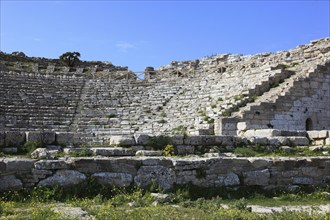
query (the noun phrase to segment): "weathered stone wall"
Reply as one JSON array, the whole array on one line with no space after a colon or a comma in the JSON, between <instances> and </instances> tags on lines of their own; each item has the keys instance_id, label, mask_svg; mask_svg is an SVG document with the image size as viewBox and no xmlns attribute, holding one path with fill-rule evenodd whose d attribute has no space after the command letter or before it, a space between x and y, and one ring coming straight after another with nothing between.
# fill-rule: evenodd
<instances>
[{"instance_id":1,"label":"weathered stone wall","mask_svg":"<svg viewBox=\"0 0 330 220\"><path fill-rule=\"evenodd\" d=\"M104 147L119 146L123 146L137 148L152 147L159 138L166 138L166 144L173 144L177 150L179 155L194 154L197 147L212 147L216 146L234 148L237 146L253 146L260 145L264 146L277 147L285 145L302 146L308 147L310 145L330 145L330 130L312 131L305 132L297 131L287 131L271 129L261 129L259 130L247 130L245 133L245 137L241 136L220 136L210 135L188 136L181 135L167 136L151 136L143 134L127 135L123 136L117 135L112 135L106 141L102 143ZM73 147L86 146L86 133L63 132L45 131L28 131L24 132L20 131L0 131L0 151L6 151L6 148L16 148L21 146L28 142L38 142L45 146L50 145L68 146ZM15 153L17 150L12 149Z\"/></svg>"},{"instance_id":2,"label":"weathered stone wall","mask_svg":"<svg viewBox=\"0 0 330 220\"><path fill-rule=\"evenodd\" d=\"M134 184L140 187L145 187L155 181L159 186L165 190L169 190L176 186L191 184L200 187L230 187L253 186L265 189L295 189L300 186L327 186L330 179L330 159L326 157L292 158L175 158L153 157L149 158L141 157L122 157L116 158L97 157L93 158L61 158L57 160L39 160L11 158L0 158L0 191L4 191L18 189L25 187L44 186L60 186L67 187L86 182L88 178L95 178L97 182L103 185L120 187L127 186Z\"/></svg>"},{"instance_id":3,"label":"weathered stone wall","mask_svg":"<svg viewBox=\"0 0 330 220\"><path fill-rule=\"evenodd\" d=\"M251 129L263 129L272 128L282 130L298 130L302 131L307 130L322 130L330 127L330 110L329 106L330 100L330 62L326 65L318 66L317 68L309 73L309 77L299 79L294 82L292 87L282 95L278 96L275 102L262 103L256 106L252 106L249 111L244 111L242 119L238 119L243 123L239 123L239 133L244 135L244 131Z\"/></svg>"}]
</instances>

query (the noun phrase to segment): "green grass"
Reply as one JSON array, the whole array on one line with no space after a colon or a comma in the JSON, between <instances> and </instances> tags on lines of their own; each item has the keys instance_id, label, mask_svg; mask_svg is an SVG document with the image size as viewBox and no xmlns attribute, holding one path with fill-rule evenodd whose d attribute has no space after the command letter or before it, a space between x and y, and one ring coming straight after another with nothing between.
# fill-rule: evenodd
<instances>
[{"instance_id":1,"label":"green grass","mask_svg":"<svg viewBox=\"0 0 330 220\"><path fill-rule=\"evenodd\" d=\"M317 190L312 193L284 194L286 193L279 194L274 198L259 194L255 194L245 199L231 199L218 197L192 199L188 191L184 189L179 189L175 192L170 193L168 201L154 198L149 191L145 191L137 188L133 188L129 190L119 189L112 189L110 194L106 193L95 194L94 196L72 196L60 193L59 189L36 188L30 192L23 194L13 192L5 194L0 197L0 219L65 219L51 209L60 205L60 206L73 207L79 207L97 219L275 219L330 219L330 213L324 214L317 213L316 211L310 214L306 212L295 212L291 211L275 212L268 214L259 214L250 212L248 206L251 205L274 206L297 205L311 205L330 204L330 199L321 193L330 189ZM224 204L228 205L230 209L224 209Z\"/></svg>"}]
</instances>

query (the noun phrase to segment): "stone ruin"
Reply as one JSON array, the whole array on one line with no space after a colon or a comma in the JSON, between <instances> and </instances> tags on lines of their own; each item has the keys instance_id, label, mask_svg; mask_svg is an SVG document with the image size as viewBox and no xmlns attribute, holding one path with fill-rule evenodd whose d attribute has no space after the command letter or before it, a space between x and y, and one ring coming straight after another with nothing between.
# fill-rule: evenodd
<instances>
[{"instance_id":1,"label":"stone ruin","mask_svg":"<svg viewBox=\"0 0 330 220\"><path fill-rule=\"evenodd\" d=\"M266 188L302 185L328 185L330 177L330 160L329 156L309 158L261 158L257 159L229 158L212 153L215 147L224 147L228 149L243 145L278 147L285 145L306 146L311 144L323 146L330 144L330 38L323 38L287 51L249 55L220 54L191 61L175 62L157 69L146 67L143 80L125 67L119 67L105 62L82 62L73 68L65 67L57 59L31 58L19 53L12 54L0 53L0 151L13 151L26 142L34 141L41 142L47 146L47 152L35 159L20 159L0 158L0 191L13 188L60 184L65 185L76 184L91 176L95 177L103 184L123 186L134 183L143 187L153 178L165 189L170 189L175 184L182 185L190 183L199 186L210 187L227 186L261 186ZM209 153L210 158L163 158L159 152L151 152L150 142L158 137L168 137L177 154L182 155ZM67 152L80 151L83 144L88 147L91 158L52 158L50 151L60 148Z\"/></svg>"}]
</instances>

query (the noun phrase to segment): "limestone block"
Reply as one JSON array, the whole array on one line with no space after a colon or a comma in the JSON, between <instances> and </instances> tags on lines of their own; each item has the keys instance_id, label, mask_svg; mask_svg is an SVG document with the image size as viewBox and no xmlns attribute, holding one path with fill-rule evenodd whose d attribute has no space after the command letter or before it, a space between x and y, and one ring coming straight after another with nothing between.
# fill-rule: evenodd
<instances>
[{"instance_id":1,"label":"limestone block","mask_svg":"<svg viewBox=\"0 0 330 220\"><path fill-rule=\"evenodd\" d=\"M17 178L13 175L8 175L10 176L0 176L0 192L2 192L12 190L17 190L21 189L23 185L21 180Z\"/></svg>"},{"instance_id":2,"label":"limestone block","mask_svg":"<svg viewBox=\"0 0 330 220\"><path fill-rule=\"evenodd\" d=\"M56 141L55 141L58 145L65 146L72 145L74 141L74 133L72 132L57 132L56 131L55 136Z\"/></svg>"},{"instance_id":3,"label":"limestone block","mask_svg":"<svg viewBox=\"0 0 330 220\"><path fill-rule=\"evenodd\" d=\"M131 146L136 144L135 140L133 136L111 136L110 139L110 145L128 146Z\"/></svg>"},{"instance_id":4,"label":"limestone block","mask_svg":"<svg viewBox=\"0 0 330 220\"><path fill-rule=\"evenodd\" d=\"M185 155L194 154L195 150L195 147L190 145L177 145L175 148L178 155Z\"/></svg>"},{"instance_id":5,"label":"limestone block","mask_svg":"<svg viewBox=\"0 0 330 220\"><path fill-rule=\"evenodd\" d=\"M64 187L69 186L73 186L78 184L81 183L86 180L86 176L83 174L75 170L58 170L54 175L43 180L41 180L38 184L38 186L47 186L45 187L54 186L62 186Z\"/></svg>"},{"instance_id":6,"label":"limestone block","mask_svg":"<svg viewBox=\"0 0 330 220\"><path fill-rule=\"evenodd\" d=\"M270 159L266 159L254 158L250 158L248 159L250 163L251 163L254 168L259 169L265 169L270 167L271 163Z\"/></svg>"},{"instance_id":7,"label":"limestone block","mask_svg":"<svg viewBox=\"0 0 330 220\"><path fill-rule=\"evenodd\" d=\"M97 182L102 185L106 186L117 187L125 187L129 186L132 182L133 181L133 177L131 174L125 173L119 173L103 172L99 172L101 173L96 173L92 175L92 177L96 178Z\"/></svg>"},{"instance_id":8,"label":"limestone block","mask_svg":"<svg viewBox=\"0 0 330 220\"><path fill-rule=\"evenodd\" d=\"M320 132L319 130L318 138L323 138L324 139L330 136L328 136L328 131L326 130L321 130Z\"/></svg>"},{"instance_id":9,"label":"limestone block","mask_svg":"<svg viewBox=\"0 0 330 220\"><path fill-rule=\"evenodd\" d=\"M0 132L0 148L5 146L5 132L1 131Z\"/></svg>"},{"instance_id":10,"label":"limestone block","mask_svg":"<svg viewBox=\"0 0 330 220\"><path fill-rule=\"evenodd\" d=\"M119 147L113 147L115 148L110 147L112 148L93 148L91 149L94 155L107 156L134 156L135 154L135 152L131 149Z\"/></svg>"},{"instance_id":11,"label":"limestone block","mask_svg":"<svg viewBox=\"0 0 330 220\"><path fill-rule=\"evenodd\" d=\"M141 134L135 134L134 136L135 140L138 145L147 145L150 138L150 137L149 135Z\"/></svg>"},{"instance_id":12,"label":"limestone block","mask_svg":"<svg viewBox=\"0 0 330 220\"><path fill-rule=\"evenodd\" d=\"M319 131L307 131L308 137L311 139L317 139L319 136Z\"/></svg>"},{"instance_id":13,"label":"limestone block","mask_svg":"<svg viewBox=\"0 0 330 220\"><path fill-rule=\"evenodd\" d=\"M20 146L24 144L25 142L25 134L24 132L12 131L8 131L6 132L5 133L5 146L11 147L12 146Z\"/></svg>"},{"instance_id":14,"label":"limestone block","mask_svg":"<svg viewBox=\"0 0 330 220\"><path fill-rule=\"evenodd\" d=\"M18 150L17 147L13 147L1 148L0 146L0 152L9 153L17 153Z\"/></svg>"},{"instance_id":15,"label":"limestone block","mask_svg":"<svg viewBox=\"0 0 330 220\"><path fill-rule=\"evenodd\" d=\"M322 171L316 167L302 167L301 170L303 175L310 177L321 177L322 175Z\"/></svg>"},{"instance_id":16,"label":"limestone block","mask_svg":"<svg viewBox=\"0 0 330 220\"><path fill-rule=\"evenodd\" d=\"M245 172L243 173L244 179L244 184L247 185L265 186L269 185L270 173L268 169L262 169L264 170L251 171Z\"/></svg>"},{"instance_id":17,"label":"limestone block","mask_svg":"<svg viewBox=\"0 0 330 220\"><path fill-rule=\"evenodd\" d=\"M216 136L206 135L202 136L189 136L184 139L184 144L187 145L191 145L195 146L202 145L204 146L217 145L216 138Z\"/></svg>"},{"instance_id":18,"label":"limestone block","mask_svg":"<svg viewBox=\"0 0 330 220\"><path fill-rule=\"evenodd\" d=\"M170 143L174 145L182 145L184 141L184 136L182 135L174 135L176 136L171 136L170 139Z\"/></svg>"},{"instance_id":19,"label":"limestone block","mask_svg":"<svg viewBox=\"0 0 330 220\"><path fill-rule=\"evenodd\" d=\"M57 207L52 207L51 210L52 211L57 214L59 215L59 219L76 219L91 220L95 218L92 216L86 211L79 207L71 207L59 206L55 206Z\"/></svg>"},{"instance_id":20,"label":"limestone block","mask_svg":"<svg viewBox=\"0 0 330 220\"><path fill-rule=\"evenodd\" d=\"M269 144L269 139L265 137L252 137L250 138L249 139L250 143L256 145L264 145L262 146L267 145Z\"/></svg>"},{"instance_id":21,"label":"limestone block","mask_svg":"<svg viewBox=\"0 0 330 220\"><path fill-rule=\"evenodd\" d=\"M173 167L172 159L170 158L163 157L161 158L141 158L141 162L143 166L161 166L169 168Z\"/></svg>"},{"instance_id":22,"label":"limestone block","mask_svg":"<svg viewBox=\"0 0 330 220\"><path fill-rule=\"evenodd\" d=\"M249 130L246 130L243 134L243 136L247 137L251 137L255 136L255 130L253 129Z\"/></svg>"},{"instance_id":23,"label":"limestone block","mask_svg":"<svg viewBox=\"0 0 330 220\"><path fill-rule=\"evenodd\" d=\"M330 145L330 138L326 138L325 141L325 145Z\"/></svg>"},{"instance_id":24,"label":"limestone block","mask_svg":"<svg viewBox=\"0 0 330 220\"><path fill-rule=\"evenodd\" d=\"M53 170L64 169L68 169L70 164L63 160L41 160L36 162L35 161L34 167L35 165L35 169L40 170Z\"/></svg>"},{"instance_id":25,"label":"limestone block","mask_svg":"<svg viewBox=\"0 0 330 220\"><path fill-rule=\"evenodd\" d=\"M292 178L292 182L293 184L304 185L312 185L314 181L313 180L312 178L308 177L294 177Z\"/></svg>"},{"instance_id":26,"label":"limestone block","mask_svg":"<svg viewBox=\"0 0 330 220\"><path fill-rule=\"evenodd\" d=\"M13 158L7 158L2 161L6 164L6 170L7 172L16 171L30 171L32 168L34 164L34 161L31 159Z\"/></svg>"},{"instance_id":27,"label":"limestone block","mask_svg":"<svg viewBox=\"0 0 330 220\"><path fill-rule=\"evenodd\" d=\"M312 145L325 145L325 139L315 139L313 140L312 141Z\"/></svg>"},{"instance_id":28,"label":"limestone block","mask_svg":"<svg viewBox=\"0 0 330 220\"><path fill-rule=\"evenodd\" d=\"M240 181L238 175L232 172L231 172L226 176L225 177L223 181L225 186L231 186L240 185Z\"/></svg>"},{"instance_id":29,"label":"limestone block","mask_svg":"<svg viewBox=\"0 0 330 220\"><path fill-rule=\"evenodd\" d=\"M55 132L41 132L33 131L29 131L27 132L26 133L26 141L30 141L39 142L45 144L51 144L55 142Z\"/></svg>"},{"instance_id":30,"label":"limestone block","mask_svg":"<svg viewBox=\"0 0 330 220\"><path fill-rule=\"evenodd\" d=\"M280 140L276 137L271 137L273 138L268 138L268 139L270 146L280 146L281 144Z\"/></svg>"},{"instance_id":31,"label":"limestone block","mask_svg":"<svg viewBox=\"0 0 330 220\"><path fill-rule=\"evenodd\" d=\"M237 141L234 140L233 136L228 136L224 135L222 136L215 136L215 145L231 146L234 146L232 145L236 144Z\"/></svg>"},{"instance_id":32,"label":"limestone block","mask_svg":"<svg viewBox=\"0 0 330 220\"><path fill-rule=\"evenodd\" d=\"M138 171L136 177L135 175L134 181L136 185L142 188L146 188L149 185L154 181L160 188L164 190L168 190L172 189L174 184L176 181L176 177L175 173L173 169L161 166L142 166Z\"/></svg>"},{"instance_id":33,"label":"limestone block","mask_svg":"<svg viewBox=\"0 0 330 220\"><path fill-rule=\"evenodd\" d=\"M52 156L49 151L45 148L38 148L31 153L31 158L34 159L51 159L52 157Z\"/></svg>"},{"instance_id":34,"label":"limestone block","mask_svg":"<svg viewBox=\"0 0 330 220\"><path fill-rule=\"evenodd\" d=\"M289 131L281 130L281 134L278 136L286 136L284 137L291 136L306 137L308 136L306 135L308 135L306 131Z\"/></svg>"},{"instance_id":35,"label":"limestone block","mask_svg":"<svg viewBox=\"0 0 330 220\"><path fill-rule=\"evenodd\" d=\"M272 129L259 129L255 130L254 136L261 137L270 137L279 136L281 135L281 131L280 130Z\"/></svg>"},{"instance_id":36,"label":"limestone block","mask_svg":"<svg viewBox=\"0 0 330 220\"><path fill-rule=\"evenodd\" d=\"M50 170L42 170L32 169L32 173L34 177L39 179L44 178L48 175L50 175L54 173Z\"/></svg>"},{"instance_id":37,"label":"limestone block","mask_svg":"<svg viewBox=\"0 0 330 220\"><path fill-rule=\"evenodd\" d=\"M248 123L246 122L238 122L237 125L237 129L241 131L245 131L249 129Z\"/></svg>"},{"instance_id":38,"label":"limestone block","mask_svg":"<svg viewBox=\"0 0 330 220\"><path fill-rule=\"evenodd\" d=\"M137 151L135 155L138 156L163 156L163 151L159 151L147 150L141 150Z\"/></svg>"},{"instance_id":39,"label":"limestone block","mask_svg":"<svg viewBox=\"0 0 330 220\"><path fill-rule=\"evenodd\" d=\"M288 139L293 145L300 146L304 146L309 145L309 141L307 137L288 137Z\"/></svg>"},{"instance_id":40,"label":"limestone block","mask_svg":"<svg viewBox=\"0 0 330 220\"><path fill-rule=\"evenodd\" d=\"M133 176L137 174L137 170L141 165L141 161L139 158L135 157L124 157L114 158L97 157L93 158L75 158L74 163L74 167L85 172L95 173L96 172L102 172L123 173L129 173L133 175Z\"/></svg>"},{"instance_id":41,"label":"limestone block","mask_svg":"<svg viewBox=\"0 0 330 220\"><path fill-rule=\"evenodd\" d=\"M286 178L290 177L294 177L298 175L300 173L298 171L294 170L290 170L288 171L283 171L281 174L282 176Z\"/></svg>"}]
</instances>

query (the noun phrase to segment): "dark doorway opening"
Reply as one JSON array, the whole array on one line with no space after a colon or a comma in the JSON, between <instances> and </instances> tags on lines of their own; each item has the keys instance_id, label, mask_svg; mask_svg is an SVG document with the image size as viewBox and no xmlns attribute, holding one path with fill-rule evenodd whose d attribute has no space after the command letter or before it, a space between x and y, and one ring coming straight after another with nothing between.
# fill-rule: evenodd
<instances>
[{"instance_id":1,"label":"dark doorway opening","mask_svg":"<svg viewBox=\"0 0 330 220\"><path fill-rule=\"evenodd\" d=\"M306 121L306 125L305 128L306 126L306 131L313 130L313 123L311 119L309 117Z\"/></svg>"}]
</instances>

